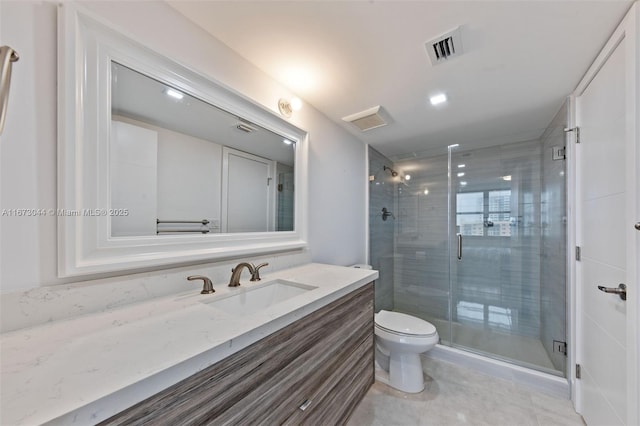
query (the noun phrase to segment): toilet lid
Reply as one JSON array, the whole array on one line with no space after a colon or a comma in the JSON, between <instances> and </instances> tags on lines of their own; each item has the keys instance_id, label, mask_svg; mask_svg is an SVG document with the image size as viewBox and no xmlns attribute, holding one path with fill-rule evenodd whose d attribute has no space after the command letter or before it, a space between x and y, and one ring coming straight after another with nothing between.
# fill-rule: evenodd
<instances>
[{"instance_id":1,"label":"toilet lid","mask_svg":"<svg viewBox=\"0 0 640 426\"><path fill-rule=\"evenodd\" d=\"M375 325L392 333L420 336L430 336L435 334L436 330L435 326L428 322L410 315L391 311L381 310L375 316Z\"/></svg>"}]
</instances>

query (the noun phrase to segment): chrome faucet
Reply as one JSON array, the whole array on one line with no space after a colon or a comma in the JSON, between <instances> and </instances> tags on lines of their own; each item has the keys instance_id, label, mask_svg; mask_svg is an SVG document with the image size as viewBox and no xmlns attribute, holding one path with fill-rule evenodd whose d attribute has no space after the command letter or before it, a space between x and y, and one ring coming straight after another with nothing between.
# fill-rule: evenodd
<instances>
[{"instance_id":1,"label":"chrome faucet","mask_svg":"<svg viewBox=\"0 0 640 426\"><path fill-rule=\"evenodd\" d=\"M200 279L203 280L203 289L200 294L210 294L216 292L213 288L211 280L208 277L204 276L196 275L192 275L194 276L189 276L188 275L187 280L196 280Z\"/></svg>"},{"instance_id":2,"label":"chrome faucet","mask_svg":"<svg viewBox=\"0 0 640 426\"><path fill-rule=\"evenodd\" d=\"M267 266L270 264L268 263L263 263L256 266L254 266L253 269L252 275L250 281L254 282L255 281L260 281L261 279L259 272L259 271L262 267Z\"/></svg>"},{"instance_id":3,"label":"chrome faucet","mask_svg":"<svg viewBox=\"0 0 640 426\"><path fill-rule=\"evenodd\" d=\"M232 273L231 278L229 284L230 287L235 287L240 286L240 279L243 268L247 268L253 277L255 273L255 269L253 265L245 262L243 262L238 264L235 268L232 269Z\"/></svg>"}]
</instances>

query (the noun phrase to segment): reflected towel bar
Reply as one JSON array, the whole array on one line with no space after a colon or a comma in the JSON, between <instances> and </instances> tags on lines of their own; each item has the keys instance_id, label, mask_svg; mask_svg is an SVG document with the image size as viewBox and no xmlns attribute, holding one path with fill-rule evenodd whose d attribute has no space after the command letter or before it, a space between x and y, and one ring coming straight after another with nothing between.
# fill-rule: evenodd
<instances>
[{"instance_id":1,"label":"reflected towel bar","mask_svg":"<svg viewBox=\"0 0 640 426\"><path fill-rule=\"evenodd\" d=\"M197 229L192 230L180 229L173 229L175 230L169 229L164 229L162 230L157 230L157 234L164 233L180 233L184 232L195 233L200 233L205 234L210 232L210 230L208 229L196 230Z\"/></svg>"},{"instance_id":2,"label":"reflected towel bar","mask_svg":"<svg viewBox=\"0 0 640 426\"><path fill-rule=\"evenodd\" d=\"M157 219L157 224L166 223L190 223L206 225L210 223L207 219L199 220L163 220Z\"/></svg>"},{"instance_id":3,"label":"reflected towel bar","mask_svg":"<svg viewBox=\"0 0 640 426\"><path fill-rule=\"evenodd\" d=\"M2 133L5 121L8 102L12 67L11 63L19 60L19 54L9 46L2 46L0 49L0 65L1 69L0 80L0 134Z\"/></svg>"}]
</instances>

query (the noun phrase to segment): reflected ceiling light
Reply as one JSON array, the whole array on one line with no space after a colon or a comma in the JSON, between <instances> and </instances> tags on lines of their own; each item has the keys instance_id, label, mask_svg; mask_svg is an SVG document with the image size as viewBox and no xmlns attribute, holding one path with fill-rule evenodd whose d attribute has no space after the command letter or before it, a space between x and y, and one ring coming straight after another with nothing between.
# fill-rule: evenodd
<instances>
[{"instance_id":1,"label":"reflected ceiling light","mask_svg":"<svg viewBox=\"0 0 640 426\"><path fill-rule=\"evenodd\" d=\"M424 190L424 195L428 195L429 194L429 190L427 189Z\"/></svg>"},{"instance_id":2,"label":"reflected ceiling light","mask_svg":"<svg viewBox=\"0 0 640 426\"><path fill-rule=\"evenodd\" d=\"M467 166L464 164L458 164L457 167L460 168L464 168Z\"/></svg>"},{"instance_id":3,"label":"reflected ceiling light","mask_svg":"<svg viewBox=\"0 0 640 426\"><path fill-rule=\"evenodd\" d=\"M453 145L448 145L448 148L454 148L459 147L459 144L451 144Z\"/></svg>"},{"instance_id":4,"label":"reflected ceiling light","mask_svg":"<svg viewBox=\"0 0 640 426\"><path fill-rule=\"evenodd\" d=\"M457 174L458 177L462 177L466 174L464 172L460 172L458 173Z\"/></svg>"},{"instance_id":5,"label":"reflected ceiling light","mask_svg":"<svg viewBox=\"0 0 640 426\"><path fill-rule=\"evenodd\" d=\"M461 181L460 184L462 186L466 186L467 184L467 182L465 181Z\"/></svg>"},{"instance_id":6,"label":"reflected ceiling light","mask_svg":"<svg viewBox=\"0 0 640 426\"><path fill-rule=\"evenodd\" d=\"M166 94L167 95L176 99L180 100L184 98L184 94L176 90L171 88L167 88L165 92Z\"/></svg>"},{"instance_id":7,"label":"reflected ceiling light","mask_svg":"<svg viewBox=\"0 0 640 426\"><path fill-rule=\"evenodd\" d=\"M283 143L285 143L287 145L292 145L293 143L294 142L285 138L284 140L283 138Z\"/></svg>"},{"instance_id":8,"label":"reflected ceiling light","mask_svg":"<svg viewBox=\"0 0 640 426\"><path fill-rule=\"evenodd\" d=\"M512 176L510 175L504 175L506 176L502 176L502 179L505 181L510 181L512 180Z\"/></svg>"},{"instance_id":9,"label":"reflected ceiling light","mask_svg":"<svg viewBox=\"0 0 640 426\"><path fill-rule=\"evenodd\" d=\"M293 111L297 111L301 109L302 107L302 100L299 98L295 97L290 100L290 101Z\"/></svg>"},{"instance_id":10,"label":"reflected ceiling light","mask_svg":"<svg viewBox=\"0 0 640 426\"><path fill-rule=\"evenodd\" d=\"M430 103L434 106L444 103L447 101L447 98L445 94L440 94L430 97Z\"/></svg>"},{"instance_id":11,"label":"reflected ceiling light","mask_svg":"<svg viewBox=\"0 0 640 426\"><path fill-rule=\"evenodd\" d=\"M406 180L410 180L411 179L411 175L407 174L404 176L405 181Z\"/></svg>"}]
</instances>

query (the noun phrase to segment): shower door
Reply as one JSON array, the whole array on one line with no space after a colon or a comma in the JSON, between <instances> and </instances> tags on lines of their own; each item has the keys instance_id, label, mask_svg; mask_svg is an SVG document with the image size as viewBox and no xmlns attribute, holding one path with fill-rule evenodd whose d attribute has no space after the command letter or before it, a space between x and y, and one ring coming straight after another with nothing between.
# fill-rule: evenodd
<instances>
[{"instance_id":1,"label":"shower door","mask_svg":"<svg viewBox=\"0 0 640 426\"><path fill-rule=\"evenodd\" d=\"M543 313L546 297L541 278L542 229L541 216L543 207L542 174L542 144L538 141L534 141L466 151L449 148L449 189L450 281L450 327L451 345L506 361L560 375L564 374L564 361L553 363L554 339L560 345L566 341L563 310L559 334L549 338L545 333L548 312ZM564 275L557 282L564 289Z\"/></svg>"}]
</instances>

